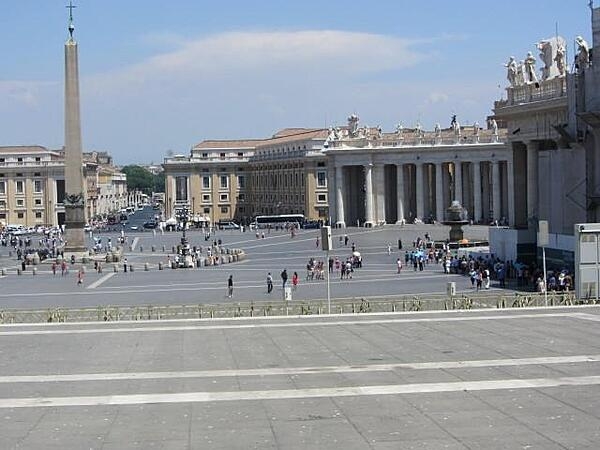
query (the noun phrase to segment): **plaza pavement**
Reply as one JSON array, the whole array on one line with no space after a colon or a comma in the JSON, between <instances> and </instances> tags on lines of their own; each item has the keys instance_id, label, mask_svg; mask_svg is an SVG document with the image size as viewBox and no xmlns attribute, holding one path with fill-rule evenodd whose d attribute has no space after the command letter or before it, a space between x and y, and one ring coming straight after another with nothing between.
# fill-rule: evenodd
<instances>
[{"instance_id":1,"label":"plaza pavement","mask_svg":"<svg viewBox=\"0 0 600 450\"><path fill-rule=\"evenodd\" d=\"M178 244L181 236L181 232L127 232L128 244L124 254L134 267L134 273L123 273L122 265L118 264L119 273L113 273L112 264L103 264L104 270L101 275L88 268L83 286L76 286L76 264L67 276L52 276L49 263L39 266L35 277L29 269L21 277L15 274L16 260L7 256L8 249L2 248L0 267L7 268L7 275L0 279L0 308L33 309L55 307L94 307L100 305L167 305L255 301L280 301L282 296L280 273L286 267L290 282L293 272L297 271L300 277L300 286L293 294L293 300L325 299L327 284L323 281L306 281L306 264L310 257L326 260L325 253L315 246L319 230L301 230L293 240L287 232L267 232L264 239L256 239L254 232L219 231L210 240L221 239L226 247L243 249L247 256L243 262L195 269L158 270L159 261L166 265L170 249ZM369 229L351 228L333 231L334 250L330 253L343 259L351 255L351 243L355 243L363 258L363 268L355 271L352 280L331 279L331 295L332 299L382 297L409 294L440 294L446 291L447 282L455 280L459 292L471 291L469 280L463 276L443 274L440 266L427 266L424 272L414 272L411 267L405 267L402 274L396 274L396 259L404 256L404 250L412 248L412 241L427 232L438 241L446 238L449 227L425 225L408 225ZM487 239L487 227L467 227L466 235L474 239ZM206 246L202 232L192 231L187 233L191 245ZM226 280L231 273L234 278L234 299L226 299ZM274 276L275 288L271 295L266 294L266 278L268 271ZM116 243L117 233L95 233L105 241L110 237ZM348 233L349 242L346 247L338 238ZM398 239L402 239L403 251L398 251ZM387 254L388 242L392 247L392 255ZM144 272L145 262L149 267L150 271Z\"/></svg>"},{"instance_id":2,"label":"plaza pavement","mask_svg":"<svg viewBox=\"0 0 600 450\"><path fill-rule=\"evenodd\" d=\"M573 308L529 309L247 319L20 325L0 325L0 448L5 449L290 449L597 449L600 441L600 307L579 307Z\"/></svg>"}]
</instances>

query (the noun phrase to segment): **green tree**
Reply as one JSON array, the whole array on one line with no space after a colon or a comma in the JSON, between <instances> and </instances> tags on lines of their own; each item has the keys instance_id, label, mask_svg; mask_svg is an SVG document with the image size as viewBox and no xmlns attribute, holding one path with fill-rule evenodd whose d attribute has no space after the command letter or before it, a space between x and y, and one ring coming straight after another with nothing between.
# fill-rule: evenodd
<instances>
[{"instance_id":1,"label":"green tree","mask_svg":"<svg viewBox=\"0 0 600 450\"><path fill-rule=\"evenodd\" d=\"M165 192L165 174L163 170L162 172L161 172L154 176L154 192Z\"/></svg>"},{"instance_id":2,"label":"green tree","mask_svg":"<svg viewBox=\"0 0 600 450\"><path fill-rule=\"evenodd\" d=\"M133 191L138 190L150 196L155 186L155 176L145 168L135 165L124 166L121 171L126 174L128 190Z\"/></svg>"}]
</instances>

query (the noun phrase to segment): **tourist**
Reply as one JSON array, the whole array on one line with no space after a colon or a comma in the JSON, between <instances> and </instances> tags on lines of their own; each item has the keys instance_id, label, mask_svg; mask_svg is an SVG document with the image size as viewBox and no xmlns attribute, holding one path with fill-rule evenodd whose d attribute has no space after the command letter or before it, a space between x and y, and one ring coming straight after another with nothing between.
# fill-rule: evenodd
<instances>
[{"instance_id":1,"label":"tourist","mask_svg":"<svg viewBox=\"0 0 600 450\"><path fill-rule=\"evenodd\" d=\"M288 279L287 269L284 269L281 273L282 285L282 287L284 290Z\"/></svg>"},{"instance_id":2,"label":"tourist","mask_svg":"<svg viewBox=\"0 0 600 450\"><path fill-rule=\"evenodd\" d=\"M79 285L83 284L84 272L83 268L80 268L77 275L77 284Z\"/></svg>"},{"instance_id":3,"label":"tourist","mask_svg":"<svg viewBox=\"0 0 600 450\"><path fill-rule=\"evenodd\" d=\"M269 272L267 276L267 293L269 294L272 292L273 288L273 278L270 272Z\"/></svg>"},{"instance_id":4,"label":"tourist","mask_svg":"<svg viewBox=\"0 0 600 450\"><path fill-rule=\"evenodd\" d=\"M299 278L297 272L294 272L292 278L293 290L296 290L299 282Z\"/></svg>"},{"instance_id":5,"label":"tourist","mask_svg":"<svg viewBox=\"0 0 600 450\"><path fill-rule=\"evenodd\" d=\"M228 298L232 298L233 290L233 277L231 274L228 279L227 285L228 287Z\"/></svg>"},{"instance_id":6,"label":"tourist","mask_svg":"<svg viewBox=\"0 0 600 450\"><path fill-rule=\"evenodd\" d=\"M400 274L402 269L402 263L401 258L397 258L397 263L396 261L397 269L397 273Z\"/></svg>"}]
</instances>

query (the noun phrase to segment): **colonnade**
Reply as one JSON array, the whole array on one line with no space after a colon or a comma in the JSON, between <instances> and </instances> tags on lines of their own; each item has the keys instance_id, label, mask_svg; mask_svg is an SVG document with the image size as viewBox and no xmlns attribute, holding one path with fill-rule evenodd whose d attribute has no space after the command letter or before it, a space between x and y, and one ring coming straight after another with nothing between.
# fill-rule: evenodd
<instances>
[{"instance_id":1,"label":"colonnade","mask_svg":"<svg viewBox=\"0 0 600 450\"><path fill-rule=\"evenodd\" d=\"M373 226L385 223L401 223L417 221L430 222L444 222L446 210L453 200L458 200L467 211L469 219L476 223L489 223L494 221L509 225L514 225L514 187L512 161L508 159L498 159L466 161L420 161L396 163L367 161L360 164L340 161L334 161L330 182L335 186L330 195L330 210L337 226L356 225Z\"/></svg>"}]
</instances>

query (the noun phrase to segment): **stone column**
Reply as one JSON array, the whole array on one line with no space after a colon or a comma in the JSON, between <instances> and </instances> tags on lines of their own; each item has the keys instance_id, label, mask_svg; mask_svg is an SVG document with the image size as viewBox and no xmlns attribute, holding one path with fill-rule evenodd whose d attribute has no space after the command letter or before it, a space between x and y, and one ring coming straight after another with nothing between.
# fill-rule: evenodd
<instances>
[{"instance_id":1,"label":"stone column","mask_svg":"<svg viewBox=\"0 0 600 450\"><path fill-rule=\"evenodd\" d=\"M397 224L403 224L405 220L404 211L404 193L405 189L404 184L404 167L402 164L398 164L397 166Z\"/></svg>"},{"instance_id":2,"label":"stone column","mask_svg":"<svg viewBox=\"0 0 600 450\"><path fill-rule=\"evenodd\" d=\"M365 210L366 219L365 223L365 227L374 227L373 204L373 163L369 163L364 166L365 170Z\"/></svg>"},{"instance_id":3,"label":"stone column","mask_svg":"<svg viewBox=\"0 0 600 450\"><path fill-rule=\"evenodd\" d=\"M528 227L532 226L537 227L537 220L531 220L533 219L537 219L538 215L538 143L535 141L529 141L527 144L527 211Z\"/></svg>"},{"instance_id":4,"label":"stone column","mask_svg":"<svg viewBox=\"0 0 600 450\"><path fill-rule=\"evenodd\" d=\"M373 169L374 171L374 188L376 204L374 222L377 223L382 223L386 221L385 210L385 174L384 170L385 168L383 164L376 164Z\"/></svg>"},{"instance_id":5,"label":"stone column","mask_svg":"<svg viewBox=\"0 0 600 450\"><path fill-rule=\"evenodd\" d=\"M514 174L513 161L509 159L506 163L507 181L507 194L508 224L511 228L515 226L515 203L514 180Z\"/></svg>"},{"instance_id":6,"label":"stone column","mask_svg":"<svg viewBox=\"0 0 600 450\"><path fill-rule=\"evenodd\" d=\"M422 221L424 218L424 188L423 163L417 162L415 166L416 168L416 181L415 185L416 207L416 218Z\"/></svg>"},{"instance_id":7,"label":"stone column","mask_svg":"<svg viewBox=\"0 0 600 450\"><path fill-rule=\"evenodd\" d=\"M86 191L84 186L81 130L80 117L80 103L78 69L78 59L77 44L71 36L65 44L65 175L65 235L66 241L65 252L74 253L81 253L86 251L84 228L86 220L85 215L85 209Z\"/></svg>"},{"instance_id":8,"label":"stone column","mask_svg":"<svg viewBox=\"0 0 600 450\"><path fill-rule=\"evenodd\" d=\"M337 166L335 169L335 175L336 179L335 183L336 197L336 227L346 227L345 221L344 200L344 179L343 166Z\"/></svg>"},{"instance_id":9,"label":"stone column","mask_svg":"<svg viewBox=\"0 0 600 450\"><path fill-rule=\"evenodd\" d=\"M482 217L482 209L481 186L481 175L480 162L476 161L471 164L473 164L473 177L474 211L474 218L473 216L474 223L480 222Z\"/></svg>"},{"instance_id":10,"label":"stone column","mask_svg":"<svg viewBox=\"0 0 600 450\"><path fill-rule=\"evenodd\" d=\"M443 182L443 177L442 173L443 169L443 163L435 163L435 176L436 190L435 188L436 196L436 220L441 223L444 219L444 206L443 193L444 189Z\"/></svg>"},{"instance_id":11,"label":"stone column","mask_svg":"<svg viewBox=\"0 0 600 450\"><path fill-rule=\"evenodd\" d=\"M498 161L492 161L492 177L493 215L493 221L499 221L502 216L501 199L502 187L500 180L500 169Z\"/></svg>"},{"instance_id":12,"label":"stone column","mask_svg":"<svg viewBox=\"0 0 600 450\"><path fill-rule=\"evenodd\" d=\"M453 200L459 201L461 205L465 206L463 203L462 180L462 162L460 161L456 162L455 160L454 165L454 172L455 177L454 182L455 191Z\"/></svg>"}]
</instances>

